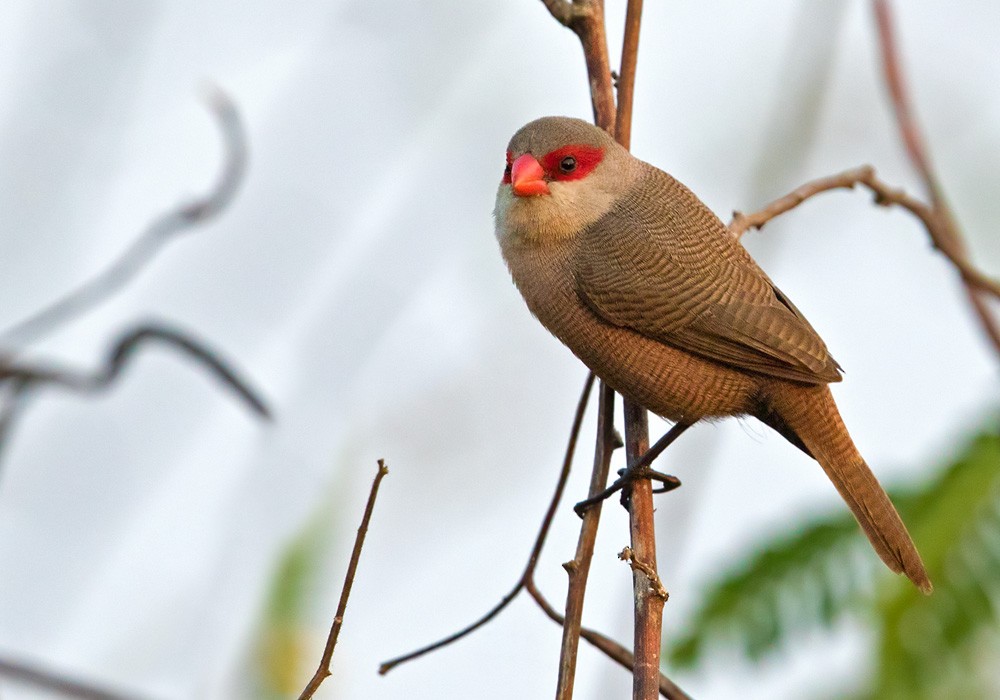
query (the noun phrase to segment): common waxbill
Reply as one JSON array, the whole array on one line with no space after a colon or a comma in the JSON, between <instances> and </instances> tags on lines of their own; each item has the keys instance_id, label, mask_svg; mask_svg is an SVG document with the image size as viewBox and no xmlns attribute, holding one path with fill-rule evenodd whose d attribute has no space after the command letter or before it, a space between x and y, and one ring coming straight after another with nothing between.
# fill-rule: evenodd
<instances>
[{"instance_id":1,"label":"common waxbill","mask_svg":"<svg viewBox=\"0 0 1000 700\"><path fill-rule=\"evenodd\" d=\"M880 557L893 571L905 573L925 594L932 590L923 563L893 505L856 448L841 419L827 384L841 379L840 368L808 321L772 282L715 214L675 178L636 158L601 129L582 120L548 116L525 125L510 140L495 209L496 234L514 282L537 319L613 389L664 418L681 423L731 416L753 415L817 460L847 503Z\"/></svg>"}]
</instances>

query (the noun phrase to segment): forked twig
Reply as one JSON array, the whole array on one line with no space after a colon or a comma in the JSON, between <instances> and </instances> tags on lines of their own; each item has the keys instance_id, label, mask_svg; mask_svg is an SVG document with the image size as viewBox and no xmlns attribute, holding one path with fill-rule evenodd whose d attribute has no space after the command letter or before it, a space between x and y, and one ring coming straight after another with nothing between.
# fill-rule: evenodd
<instances>
[{"instance_id":1,"label":"forked twig","mask_svg":"<svg viewBox=\"0 0 1000 700\"><path fill-rule=\"evenodd\" d=\"M343 622L348 600L355 577L362 549L369 525L381 481L389 473L383 459L378 459L378 470L373 482L360 526L359 526L337 609L331 628L318 668L300 695L298 700L307 700L312 697L325 679L331 675L331 661Z\"/></svg>"},{"instance_id":2,"label":"forked twig","mask_svg":"<svg viewBox=\"0 0 1000 700\"><path fill-rule=\"evenodd\" d=\"M735 211L729 226L730 231L739 238L750 229L760 229L771 220L800 205L808 199L821 193L836 189L852 189L859 184L867 187L875 196L875 203L881 206L899 206L909 211L921 221L934 241L942 236L942 220L933 208L902 190L893 187L878 178L874 169L867 164L830 176L809 181L751 214ZM966 258L949 258L969 285L1000 298L1000 282L990 278L972 266Z\"/></svg>"},{"instance_id":3,"label":"forked twig","mask_svg":"<svg viewBox=\"0 0 1000 700\"><path fill-rule=\"evenodd\" d=\"M567 483L573 460L581 426L595 378L593 373L589 373L577 405L562 466L555 490L534 543L523 573L514 586L496 605L480 618L464 628L440 640L409 653L384 662L379 666L379 673L384 675L400 664L410 661L455 642L486 624L504 609L531 581Z\"/></svg>"},{"instance_id":4,"label":"forked twig","mask_svg":"<svg viewBox=\"0 0 1000 700\"><path fill-rule=\"evenodd\" d=\"M634 666L634 656L628 649L602 634L593 630L583 627L580 631L580 636L597 649L631 673ZM565 625L564 617L559 614L545 598L532 580L527 584L526 589L546 615L558 625ZM686 693L672 681L661 673L659 677L659 694L669 700L691 700L690 696Z\"/></svg>"},{"instance_id":5,"label":"forked twig","mask_svg":"<svg viewBox=\"0 0 1000 700\"><path fill-rule=\"evenodd\" d=\"M238 375L234 369L214 351L192 337L189 333L158 323L146 323L126 332L116 341L102 367L91 373L34 365L0 364L0 381L16 381L18 393L43 386L55 386L85 394L99 392L110 388L120 376L139 347L151 341L166 345L178 350L200 363L222 384L233 391L257 415L266 419L271 418L270 410L249 383Z\"/></svg>"},{"instance_id":6,"label":"forked twig","mask_svg":"<svg viewBox=\"0 0 1000 700\"><path fill-rule=\"evenodd\" d=\"M156 218L122 254L118 259L102 272L48 306L0 333L0 345L15 349L44 335L60 325L85 313L119 290L138 274L170 240L196 226L210 221L229 204L243 179L247 160L247 149L245 131L236 107L227 95L217 88L211 88L206 97L207 104L215 117L225 144L225 161L217 181L206 195L194 201L180 205Z\"/></svg>"},{"instance_id":7,"label":"forked twig","mask_svg":"<svg viewBox=\"0 0 1000 700\"><path fill-rule=\"evenodd\" d=\"M537 588L534 579L534 573L553 521L563 496L573 460L585 411L595 380L593 373L589 373L577 405L561 470L555 489L522 575L508 594L504 596L498 604L476 621L455 633L432 644L382 663L378 672L383 675L400 665L451 644L483 626L495 617L523 590L527 591L547 615L562 627L565 619L553 610ZM632 654L620 644L597 632L581 627L580 636L628 670L632 668ZM689 700L688 696L666 677L661 677L660 684L663 695L671 700ZM619 445L619 440L616 436L609 444L615 446Z\"/></svg>"},{"instance_id":8,"label":"forked twig","mask_svg":"<svg viewBox=\"0 0 1000 700\"><path fill-rule=\"evenodd\" d=\"M873 0L885 81L890 95L900 135L912 164L922 177L930 198L937 225L928 229L935 246L949 259L961 275L969 301L979 320L981 326L997 353L1000 353L1000 325L988 306L983 291L990 291L997 296L996 284L984 285L985 278L969 261L965 241L937 178L931 166L924 140L921 135L906 87L893 26L892 13L889 0Z\"/></svg>"},{"instance_id":9,"label":"forked twig","mask_svg":"<svg viewBox=\"0 0 1000 700\"><path fill-rule=\"evenodd\" d=\"M140 347L150 343L157 343L177 350L192 359L224 386L232 391L255 415L269 421L272 415L263 398L224 358L188 333L159 323L147 323L127 331L114 343L103 364L96 370L89 372L36 364L22 366L9 359L0 359L0 385L8 392L0 398L0 455L11 435L13 424L27 405L32 393L44 387L55 387L83 394L94 394L109 390L121 376Z\"/></svg>"},{"instance_id":10,"label":"forked twig","mask_svg":"<svg viewBox=\"0 0 1000 700\"><path fill-rule=\"evenodd\" d=\"M570 10L565 2L544 1L551 14L576 32L584 50L596 124L615 136L627 149L630 144L632 106L642 5L642 0L628 0L620 77L617 82L619 100L617 110L611 80L602 0L575 0ZM649 595L645 575L637 569L634 573L635 605L635 664L633 670L633 699L640 700L655 696L658 685L663 600ZM655 531L653 519L652 484L648 478L640 478L633 483L629 506L631 526L632 546L642 560L655 565ZM629 451L629 462L637 461L648 446L648 426L645 409L625 398L625 438ZM561 670L560 698L571 698L572 681L566 684ZM574 662L563 658L561 664ZM564 645L563 653L572 648ZM562 693L568 684L569 693Z\"/></svg>"}]
</instances>

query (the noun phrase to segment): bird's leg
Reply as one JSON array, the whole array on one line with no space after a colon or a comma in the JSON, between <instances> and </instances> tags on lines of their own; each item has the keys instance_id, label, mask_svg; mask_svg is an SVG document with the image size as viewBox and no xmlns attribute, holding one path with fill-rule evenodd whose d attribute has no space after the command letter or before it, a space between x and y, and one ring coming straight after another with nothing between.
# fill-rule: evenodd
<instances>
[{"instance_id":1,"label":"bird's leg","mask_svg":"<svg viewBox=\"0 0 1000 700\"><path fill-rule=\"evenodd\" d=\"M673 476L654 471L649 466L664 450L692 425L692 423L676 423L633 464L627 468L618 472L620 477L603 491L574 505L575 512L581 516L592 506L605 500L618 491L622 491L622 504L627 505L631 492L631 483L638 479L650 479L663 485L653 491L656 493L664 493L677 488L681 485L680 480Z\"/></svg>"}]
</instances>

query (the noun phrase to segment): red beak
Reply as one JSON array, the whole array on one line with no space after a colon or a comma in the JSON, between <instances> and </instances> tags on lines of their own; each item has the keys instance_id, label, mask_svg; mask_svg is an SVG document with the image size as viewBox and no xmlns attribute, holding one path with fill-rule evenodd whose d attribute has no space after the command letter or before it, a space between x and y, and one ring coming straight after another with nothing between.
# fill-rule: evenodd
<instances>
[{"instance_id":1,"label":"red beak","mask_svg":"<svg viewBox=\"0 0 1000 700\"><path fill-rule=\"evenodd\" d=\"M549 189L544 179L544 170L537 160L531 154L524 154L513 162L511 170L511 181L514 194L518 196L532 196L549 194Z\"/></svg>"}]
</instances>

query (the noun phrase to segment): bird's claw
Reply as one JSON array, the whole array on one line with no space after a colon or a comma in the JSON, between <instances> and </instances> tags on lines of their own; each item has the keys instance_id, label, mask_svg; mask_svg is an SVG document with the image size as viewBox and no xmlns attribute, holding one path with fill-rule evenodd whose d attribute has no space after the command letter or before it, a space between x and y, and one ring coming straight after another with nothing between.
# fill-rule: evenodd
<instances>
[{"instance_id":1,"label":"bird's claw","mask_svg":"<svg viewBox=\"0 0 1000 700\"><path fill-rule=\"evenodd\" d=\"M653 493L665 493L673 490L681 486L681 482L677 477L655 471L646 466L618 470L619 478L607 488L597 494L577 503L574 507L574 511L582 518L587 511L593 506L603 502L615 493L621 491L621 504L628 509L633 484L636 480L647 479L660 483L660 487L653 489Z\"/></svg>"}]
</instances>

